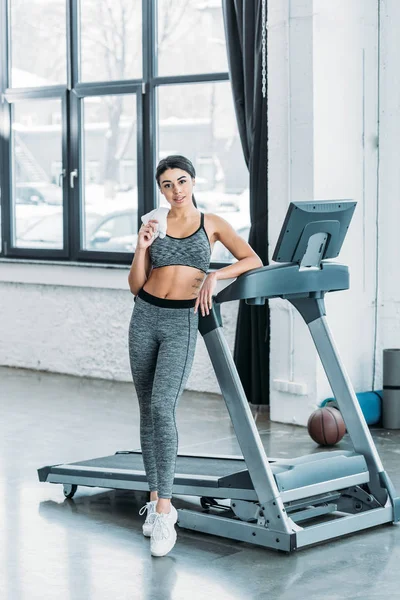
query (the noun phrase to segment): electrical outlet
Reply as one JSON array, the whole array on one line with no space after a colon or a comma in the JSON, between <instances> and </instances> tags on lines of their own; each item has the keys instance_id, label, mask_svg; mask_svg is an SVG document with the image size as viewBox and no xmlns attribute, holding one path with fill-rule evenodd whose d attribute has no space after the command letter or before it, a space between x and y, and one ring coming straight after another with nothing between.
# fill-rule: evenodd
<instances>
[{"instance_id":1,"label":"electrical outlet","mask_svg":"<svg viewBox=\"0 0 400 600\"><path fill-rule=\"evenodd\" d=\"M297 395L307 395L307 384L301 383L285 380L277 379L273 379L273 386L275 390L292 394Z\"/></svg>"}]
</instances>

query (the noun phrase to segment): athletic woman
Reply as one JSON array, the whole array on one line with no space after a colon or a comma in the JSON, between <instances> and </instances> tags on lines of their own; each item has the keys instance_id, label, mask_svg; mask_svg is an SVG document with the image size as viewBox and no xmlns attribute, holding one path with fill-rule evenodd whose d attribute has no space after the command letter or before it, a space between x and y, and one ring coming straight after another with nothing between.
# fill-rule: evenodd
<instances>
[{"instance_id":1,"label":"athletic woman","mask_svg":"<svg viewBox=\"0 0 400 600\"><path fill-rule=\"evenodd\" d=\"M175 419L176 405L187 381L194 357L198 325L198 314L208 315L212 307L212 299L218 280L236 277L249 270L262 266L262 262L252 249L225 220L215 214L204 214L199 211L194 198L195 170L191 162L182 156L174 155L161 160L156 171L156 180L160 191L170 206L167 218L167 232L165 238L155 237L159 222L151 220L140 228L134 258L129 275L130 290L136 297L129 330L129 345L131 369L140 407L140 437L143 461L150 492L150 500L139 513L148 512L143 528L143 534L151 538L151 555L163 556L172 549L176 541L175 524L177 520L177 512L171 501L178 446L178 435ZM213 245L218 239L238 260L233 264L207 274Z\"/></svg>"}]
</instances>

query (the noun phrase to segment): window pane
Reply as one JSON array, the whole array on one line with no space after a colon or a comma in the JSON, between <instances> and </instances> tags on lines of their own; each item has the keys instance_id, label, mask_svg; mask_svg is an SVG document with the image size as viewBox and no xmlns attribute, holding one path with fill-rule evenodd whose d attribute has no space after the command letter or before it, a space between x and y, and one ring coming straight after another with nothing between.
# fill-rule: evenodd
<instances>
[{"instance_id":1,"label":"window pane","mask_svg":"<svg viewBox=\"0 0 400 600\"><path fill-rule=\"evenodd\" d=\"M88 97L83 100L83 134L82 138L83 150L83 204L84 238L82 246L88 250L133 252L136 246L137 234L137 137L136 95L113 95L112 96Z\"/></svg>"},{"instance_id":2,"label":"window pane","mask_svg":"<svg viewBox=\"0 0 400 600\"><path fill-rule=\"evenodd\" d=\"M222 9L222 0L205 1L201 0L158 0L158 75L182 75L198 73L219 72L224 72L228 71Z\"/></svg>"},{"instance_id":3,"label":"window pane","mask_svg":"<svg viewBox=\"0 0 400 600\"><path fill-rule=\"evenodd\" d=\"M11 10L10 15L11 25L10 29L11 51L11 87L38 87L66 83L66 0L11 0Z\"/></svg>"},{"instance_id":4,"label":"window pane","mask_svg":"<svg viewBox=\"0 0 400 600\"><path fill-rule=\"evenodd\" d=\"M110 81L141 78L142 74L142 0L80 0L80 81Z\"/></svg>"},{"instance_id":5,"label":"window pane","mask_svg":"<svg viewBox=\"0 0 400 600\"><path fill-rule=\"evenodd\" d=\"M14 244L18 247L49 248L63 248L62 192L60 176L62 169L62 146L61 99L45 99L20 102L13 106L12 137L12 193Z\"/></svg>"},{"instance_id":6,"label":"window pane","mask_svg":"<svg viewBox=\"0 0 400 600\"><path fill-rule=\"evenodd\" d=\"M188 157L194 164L196 171L195 197L200 210L218 214L228 221L245 240L248 235L250 221L249 208L248 171L244 161L242 149L236 123L231 91L229 81L216 83L162 86L158 91L159 128L158 133L159 159L171 154L182 154ZM231 256L218 242L214 247L212 260L232 260Z\"/></svg>"}]
</instances>

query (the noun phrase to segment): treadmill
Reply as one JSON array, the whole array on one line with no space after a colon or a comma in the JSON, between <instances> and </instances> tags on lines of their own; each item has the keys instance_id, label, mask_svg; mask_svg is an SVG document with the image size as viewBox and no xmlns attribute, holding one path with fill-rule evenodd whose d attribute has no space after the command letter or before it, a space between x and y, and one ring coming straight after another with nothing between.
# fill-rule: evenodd
<instances>
[{"instance_id":1,"label":"treadmill","mask_svg":"<svg viewBox=\"0 0 400 600\"><path fill-rule=\"evenodd\" d=\"M199 329L203 337L242 452L242 456L178 454L172 495L198 497L197 506L178 509L178 523L180 527L288 552L313 544L386 523L398 522L400 518L400 501L388 475L384 469L350 381L334 343L326 317L324 297L327 292L347 290L349 286L349 267L329 260L338 256L357 203L352 200L293 202L289 206L273 256L273 264L244 273L214 297L213 309L207 317L199 316ZM230 351L223 333L220 306L224 302L242 300L251 305L263 305L268 298L284 298L300 312L309 329L353 445L354 451L337 450L321 452L290 459L268 459L264 449ZM41 467L38 471L39 481L63 484L65 497L72 498L78 486L149 491L140 450L118 452L114 455L72 463Z\"/></svg>"}]
</instances>

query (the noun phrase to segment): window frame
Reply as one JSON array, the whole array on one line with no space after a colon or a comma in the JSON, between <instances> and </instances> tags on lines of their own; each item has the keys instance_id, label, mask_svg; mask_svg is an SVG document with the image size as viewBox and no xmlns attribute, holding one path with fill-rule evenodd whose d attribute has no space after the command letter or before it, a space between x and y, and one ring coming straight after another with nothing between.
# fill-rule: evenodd
<instances>
[{"instance_id":1,"label":"window frame","mask_svg":"<svg viewBox=\"0 0 400 600\"><path fill-rule=\"evenodd\" d=\"M2 205L2 214L6 208L7 220L4 224L4 234L3 255L9 258L45 258L57 260L68 260L70 248L68 234L69 228L69 205L68 201L63 202L62 216L63 220L63 236L65 241L64 248L60 249L30 248L19 247L13 245L13 225L12 221L13 211L12 201L13 171L12 154L13 150L12 121L13 108L17 103L32 100L60 99L62 119L61 150L62 162L68 174L68 149L65 126L67 119L67 94L64 86L54 86L54 87L26 90L6 90L5 94L6 108L6 118L9 134L8 142L5 146L3 159L5 186L5 201ZM67 199L68 177L64 177L62 188L63 197ZM6 247L6 252L4 252L4 243Z\"/></svg>"},{"instance_id":2,"label":"window frame","mask_svg":"<svg viewBox=\"0 0 400 600\"><path fill-rule=\"evenodd\" d=\"M135 94L137 111L137 174L138 196L138 228L141 214L156 208L157 192L154 175L157 159L157 91L165 85L209 83L229 81L229 72L159 76L157 72L157 0L142 0L142 78L119 81L79 82L79 0L65 0L67 12L67 84L38 88L9 88L11 64L10 57L10 0L0 0L0 166L2 173L0 180L1 228L0 258L58 260L75 262L131 264L133 253L107 252L80 249L81 200L79 190L85 183L82 179L82 165L81 146L79 142L81 118L81 102L88 96ZM12 107L14 103L31 99L43 99L53 97L62 98L62 158L66 175L63 179L63 226L65 245L64 250L12 247L12 240L11 157L12 136L11 125ZM78 168L78 184L73 190L69 188L69 173ZM217 262L210 265L212 269L220 268L230 263Z\"/></svg>"}]
</instances>

